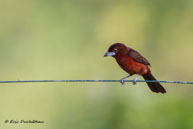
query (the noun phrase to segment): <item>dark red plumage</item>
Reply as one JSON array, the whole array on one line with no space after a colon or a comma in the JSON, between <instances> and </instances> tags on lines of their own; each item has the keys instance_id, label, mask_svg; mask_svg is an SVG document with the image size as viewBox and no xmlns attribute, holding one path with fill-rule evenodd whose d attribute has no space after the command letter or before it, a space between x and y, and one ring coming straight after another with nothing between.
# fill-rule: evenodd
<instances>
[{"instance_id":1,"label":"dark red plumage","mask_svg":"<svg viewBox=\"0 0 193 129\"><path fill-rule=\"evenodd\" d=\"M121 83L124 84L124 79L135 74L142 76L146 80L156 80L151 73L150 67L149 69L150 64L140 53L133 49L125 46L124 44L120 43L115 43L110 46L108 50L105 54L104 56L113 56L116 60L120 67L129 74L128 76L121 79ZM147 84L152 91L158 93L166 93L166 91L160 83L156 82L147 82ZM136 84L136 80L140 77L138 75L138 77L134 79L133 84Z\"/></svg>"}]
</instances>

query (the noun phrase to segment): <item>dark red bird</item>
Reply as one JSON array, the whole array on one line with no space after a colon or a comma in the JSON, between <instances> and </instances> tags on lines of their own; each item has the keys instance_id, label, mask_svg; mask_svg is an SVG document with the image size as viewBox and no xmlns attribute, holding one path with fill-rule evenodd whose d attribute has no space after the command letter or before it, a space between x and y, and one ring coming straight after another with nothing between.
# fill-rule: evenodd
<instances>
[{"instance_id":1,"label":"dark red bird","mask_svg":"<svg viewBox=\"0 0 193 129\"><path fill-rule=\"evenodd\" d=\"M121 83L124 84L124 80L129 77L135 74L139 75L133 80L133 84L136 84L136 80L141 76L146 80L156 80L152 74L150 68L149 69L150 64L140 53L133 49L125 46L124 44L120 43L115 43L110 46L108 50L105 54L104 56L110 56L114 57L121 68L129 74L129 75L125 77L120 80ZM163 87L159 82L147 82L147 84L151 90L152 91L158 93L166 93L166 91Z\"/></svg>"}]
</instances>

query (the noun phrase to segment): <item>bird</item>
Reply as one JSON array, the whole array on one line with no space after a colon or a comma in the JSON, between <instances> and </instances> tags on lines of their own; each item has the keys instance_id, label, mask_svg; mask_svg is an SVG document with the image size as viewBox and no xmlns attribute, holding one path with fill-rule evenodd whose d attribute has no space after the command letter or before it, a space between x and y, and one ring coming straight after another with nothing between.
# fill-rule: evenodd
<instances>
[{"instance_id":1,"label":"bird","mask_svg":"<svg viewBox=\"0 0 193 129\"><path fill-rule=\"evenodd\" d=\"M121 68L129 74L127 76L120 79L120 82L123 86L124 84L124 80L133 75L137 74L137 77L133 80L133 84L135 85L138 78L139 79L141 75L144 79L145 80L154 80L156 81L156 78L153 76L151 72L150 67L151 66L147 59L142 56L139 52L133 49L128 47L122 43L115 43L111 45L108 50L104 55L104 57L110 56L114 57ZM162 85L159 82L146 82L152 92L158 93L162 93L162 94L166 93L166 91Z\"/></svg>"}]
</instances>

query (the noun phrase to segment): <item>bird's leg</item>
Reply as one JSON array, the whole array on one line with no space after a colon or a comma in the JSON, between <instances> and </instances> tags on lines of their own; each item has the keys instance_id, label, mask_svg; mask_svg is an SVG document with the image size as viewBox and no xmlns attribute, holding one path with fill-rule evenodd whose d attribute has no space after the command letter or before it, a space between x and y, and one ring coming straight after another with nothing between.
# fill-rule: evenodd
<instances>
[{"instance_id":1,"label":"bird's leg","mask_svg":"<svg viewBox=\"0 0 193 129\"><path fill-rule=\"evenodd\" d=\"M130 73L129 75L121 79L120 82L123 86L125 82L124 81L125 79L131 76Z\"/></svg>"},{"instance_id":2,"label":"bird's leg","mask_svg":"<svg viewBox=\"0 0 193 129\"><path fill-rule=\"evenodd\" d=\"M133 80L133 85L135 85L137 80L140 78L140 75L136 75L138 76Z\"/></svg>"}]
</instances>

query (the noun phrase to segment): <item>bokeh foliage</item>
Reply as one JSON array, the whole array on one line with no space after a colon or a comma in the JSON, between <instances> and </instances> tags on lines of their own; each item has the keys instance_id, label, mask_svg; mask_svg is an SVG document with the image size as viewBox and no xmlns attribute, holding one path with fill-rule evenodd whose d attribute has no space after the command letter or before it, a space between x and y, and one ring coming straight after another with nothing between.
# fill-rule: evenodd
<instances>
[{"instance_id":1,"label":"bokeh foliage","mask_svg":"<svg viewBox=\"0 0 193 129\"><path fill-rule=\"evenodd\" d=\"M109 46L115 42L122 42L131 47L136 49L150 61L152 66L151 68L155 76L160 80L166 80L193 81L192 74L193 59L193 0L121 0L117 1L107 0L22 0L0 0L0 57L1 61L0 66L0 80L17 80L40 79L120 79L127 74L119 68L114 59L110 58L103 58L103 55ZM55 128L74 129L148 129L152 128L161 129L193 129L193 102L192 95L193 87L185 85L171 84L164 84L168 92L164 95L151 93L146 84L140 83L134 86L128 82L124 88L118 83L35 83L33 84L0 84L0 122L0 128L5 129L13 128L18 129L32 128L39 129L51 129ZM45 124L4 124L5 119L12 120L44 120Z\"/></svg>"}]
</instances>

